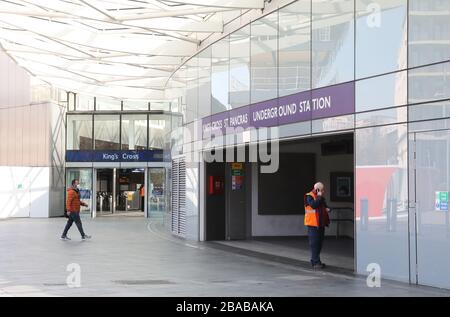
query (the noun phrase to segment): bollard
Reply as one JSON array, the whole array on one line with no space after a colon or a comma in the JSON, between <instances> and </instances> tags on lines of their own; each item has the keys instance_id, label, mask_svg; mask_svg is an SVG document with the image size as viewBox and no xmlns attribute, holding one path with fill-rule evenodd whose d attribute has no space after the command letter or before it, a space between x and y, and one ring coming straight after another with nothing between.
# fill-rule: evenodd
<instances>
[{"instance_id":1,"label":"bollard","mask_svg":"<svg viewBox=\"0 0 450 317\"><path fill-rule=\"evenodd\" d=\"M361 204L361 230L363 231L367 231L368 229L368 213L369 209L368 206L368 199L366 198L362 198L360 202Z\"/></svg>"}]
</instances>

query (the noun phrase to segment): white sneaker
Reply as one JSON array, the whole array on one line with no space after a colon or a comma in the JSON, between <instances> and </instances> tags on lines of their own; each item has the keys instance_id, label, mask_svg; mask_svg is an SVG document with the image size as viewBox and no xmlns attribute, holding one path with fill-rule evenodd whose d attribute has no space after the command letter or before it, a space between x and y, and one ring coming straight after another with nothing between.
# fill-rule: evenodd
<instances>
[{"instance_id":1,"label":"white sneaker","mask_svg":"<svg viewBox=\"0 0 450 317\"><path fill-rule=\"evenodd\" d=\"M82 236L82 241L84 241L88 240L92 238L92 236L86 235L83 237Z\"/></svg>"},{"instance_id":2,"label":"white sneaker","mask_svg":"<svg viewBox=\"0 0 450 317\"><path fill-rule=\"evenodd\" d=\"M60 237L60 240L65 241L70 241L71 239L70 238L66 236L67 237Z\"/></svg>"}]
</instances>

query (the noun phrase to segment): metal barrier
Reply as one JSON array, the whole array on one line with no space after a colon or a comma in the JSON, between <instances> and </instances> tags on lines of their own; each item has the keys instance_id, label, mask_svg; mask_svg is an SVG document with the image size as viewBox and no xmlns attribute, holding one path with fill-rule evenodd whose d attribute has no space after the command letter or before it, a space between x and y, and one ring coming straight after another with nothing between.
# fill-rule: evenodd
<instances>
[{"instance_id":1,"label":"metal barrier","mask_svg":"<svg viewBox=\"0 0 450 317\"><path fill-rule=\"evenodd\" d=\"M331 223L335 222L336 224L336 239L340 238L339 237L340 229L340 224L343 222L352 222L350 223L354 224L354 219L352 218L342 218L340 217L340 213L345 210L346 211L351 211L353 215L354 213L354 209L350 207L338 207L334 208L330 208L331 210L330 214L336 214L337 218L330 218Z\"/></svg>"}]
</instances>

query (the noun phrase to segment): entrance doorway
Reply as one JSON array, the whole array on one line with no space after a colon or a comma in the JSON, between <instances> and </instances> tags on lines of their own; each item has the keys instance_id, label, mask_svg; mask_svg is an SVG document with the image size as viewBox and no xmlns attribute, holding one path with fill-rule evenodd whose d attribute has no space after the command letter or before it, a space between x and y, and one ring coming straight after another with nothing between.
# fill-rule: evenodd
<instances>
[{"instance_id":1,"label":"entrance doorway","mask_svg":"<svg viewBox=\"0 0 450 317\"><path fill-rule=\"evenodd\" d=\"M146 209L145 202L146 195L145 184L145 178L146 168L140 168L121 169L117 168L105 168L103 169L94 169L95 180L94 183L94 191L96 199L96 211L93 217L102 216L145 216Z\"/></svg>"},{"instance_id":2,"label":"entrance doorway","mask_svg":"<svg viewBox=\"0 0 450 317\"><path fill-rule=\"evenodd\" d=\"M140 216L144 216L145 208L145 168L134 168L132 169L117 169L117 175L116 180L117 184L116 199L116 214Z\"/></svg>"},{"instance_id":3,"label":"entrance doorway","mask_svg":"<svg viewBox=\"0 0 450 317\"><path fill-rule=\"evenodd\" d=\"M284 257L308 263L310 258L307 229L304 224L304 194L310 191L315 183L320 181L325 185L327 204L333 210L330 214L331 224L327 229L322 258L328 265L354 271L354 173L353 133L280 142L278 161L279 165L274 173L263 173L261 167L264 164L255 162L233 163L205 163L205 240L215 241L226 246L270 255L276 257Z\"/></svg>"},{"instance_id":4,"label":"entrance doorway","mask_svg":"<svg viewBox=\"0 0 450 317\"><path fill-rule=\"evenodd\" d=\"M115 186L114 185L114 169L96 169L96 185L95 189L96 199L96 215L101 216L105 214L114 214L114 203L113 199Z\"/></svg>"},{"instance_id":5,"label":"entrance doorway","mask_svg":"<svg viewBox=\"0 0 450 317\"><path fill-rule=\"evenodd\" d=\"M123 216L131 216L161 218L166 216L168 211L168 203L170 196L169 177L170 173L167 167L163 166L156 166L154 167L106 168L68 168L66 171L66 186L69 188L73 179L79 179L81 188L80 190L81 200L87 203L87 207L82 206L81 212L90 215L94 218L98 217Z\"/></svg>"}]
</instances>

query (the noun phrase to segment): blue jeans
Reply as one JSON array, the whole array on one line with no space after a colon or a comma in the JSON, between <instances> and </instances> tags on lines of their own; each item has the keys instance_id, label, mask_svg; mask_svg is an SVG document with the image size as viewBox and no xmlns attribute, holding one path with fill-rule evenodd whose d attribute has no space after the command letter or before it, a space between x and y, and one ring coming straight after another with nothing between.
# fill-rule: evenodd
<instances>
[{"instance_id":1,"label":"blue jeans","mask_svg":"<svg viewBox=\"0 0 450 317\"><path fill-rule=\"evenodd\" d=\"M76 225L82 237L84 238L85 234L83 230L82 224L79 212L70 212L69 218L64 230L62 237L66 237L69 230L74 222L75 222Z\"/></svg>"},{"instance_id":2,"label":"blue jeans","mask_svg":"<svg viewBox=\"0 0 450 317\"><path fill-rule=\"evenodd\" d=\"M309 244L311 252L311 263L313 266L317 264L321 264L320 255L323 243L325 231L325 227L312 227L308 226L308 232Z\"/></svg>"}]
</instances>

